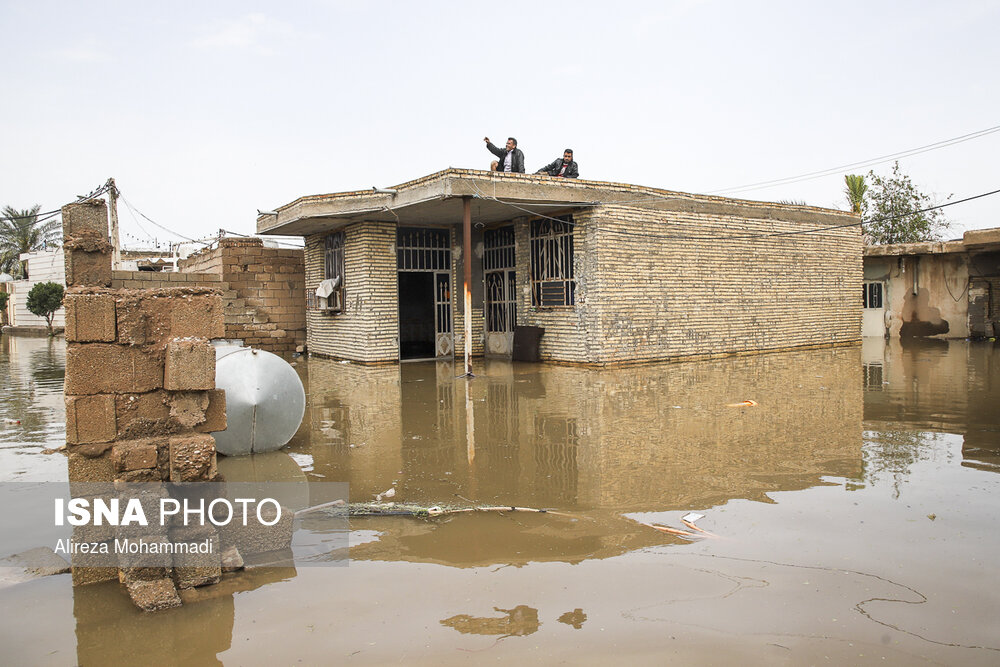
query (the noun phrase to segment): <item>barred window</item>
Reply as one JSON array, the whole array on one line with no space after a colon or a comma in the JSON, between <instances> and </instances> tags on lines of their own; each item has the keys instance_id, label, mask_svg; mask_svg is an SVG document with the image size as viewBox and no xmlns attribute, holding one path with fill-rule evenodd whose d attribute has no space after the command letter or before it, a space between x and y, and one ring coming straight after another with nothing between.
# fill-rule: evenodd
<instances>
[{"instance_id":1,"label":"barred window","mask_svg":"<svg viewBox=\"0 0 1000 667\"><path fill-rule=\"evenodd\" d=\"M340 285L343 286L344 274L344 232L340 231L329 235L325 239L325 279L333 279L340 278Z\"/></svg>"},{"instance_id":2,"label":"barred window","mask_svg":"<svg viewBox=\"0 0 1000 667\"><path fill-rule=\"evenodd\" d=\"M575 304L575 285L573 263L573 223L572 216L563 216L557 219L539 219L531 222L530 248L530 278L533 306L549 307L554 306L571 306Z\"/></svg>"},{"instance_id":3,"label":"barred window","mask_svg":"<svg viewBox=\"0 0 1000 667\"><path fill-rule=\"evenodd\" d=\"M883 307L883 284L880 282L868 282L863 284L863 308L868 309L875 309Z\"/></svg>"}]
</instances>

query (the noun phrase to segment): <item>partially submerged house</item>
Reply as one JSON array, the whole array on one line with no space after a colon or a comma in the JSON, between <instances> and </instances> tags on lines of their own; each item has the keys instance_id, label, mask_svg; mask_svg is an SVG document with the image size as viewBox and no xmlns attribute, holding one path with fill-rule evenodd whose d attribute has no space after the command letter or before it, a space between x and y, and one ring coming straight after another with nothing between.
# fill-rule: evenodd
<instances>
[{"instance_id":1,"label":"partially submerged house","mask_svg":"<svg viewBox=\"0 0 1000 667\"><path fill-rule=\"evenodd\" d=\"M860 340L862 244L857 218L846 212L818 208L696 195L626 184L455 169L449 169L393 187L303 197L257 218L258 233L304 236L308 348L314 354L368 363L461 356L466 340L467 302L472 355L510 356L515 327L541 327L540 356L546 360L598 365L713 356L853 343ZM469 281L465 279L465 257L471 260Z\"/></svg>"},{"instance_id":2,"label":"partially submerged house","mask_svg":"<svg viewBox=\"0 0 1000 667\"><path fill-rule=\"evenodd\" d=\"M961 240L873 246L866 247L864 253L863 336L956 338L977 337L994 337L1000 329L1000 228L967 231Z\"/></svg>"}]
</instances>

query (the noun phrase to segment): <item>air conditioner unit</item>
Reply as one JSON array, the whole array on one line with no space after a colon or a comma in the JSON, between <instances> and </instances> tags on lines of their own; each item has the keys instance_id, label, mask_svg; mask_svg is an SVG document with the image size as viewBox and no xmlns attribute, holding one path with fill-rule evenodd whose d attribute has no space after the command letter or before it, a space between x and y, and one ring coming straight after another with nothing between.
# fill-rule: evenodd
<instances>
[{"instance_id":1,"label":"air conditioner unit","mask_svg":"<svg viewBox=\"0 0 1000 667\"><path fill-rule=\"evenodd\" d=\"M343 290L340 289L335 290L326 297L326 307L323 309L327 312L338 313L343 311Z\"/></svg>"}]
</instances>

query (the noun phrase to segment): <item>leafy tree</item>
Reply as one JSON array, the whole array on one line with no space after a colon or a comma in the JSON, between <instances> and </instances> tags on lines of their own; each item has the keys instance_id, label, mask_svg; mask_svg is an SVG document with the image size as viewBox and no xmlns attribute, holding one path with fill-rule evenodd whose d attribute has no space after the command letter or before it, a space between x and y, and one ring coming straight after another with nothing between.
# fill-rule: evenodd
<instances>
[{"instance_id":1,"label":"leafy tree","mask_svg":"<svg viewBox=\"0 0 1000 667\"><path fill-rule=\"evenodd\" d=\"M0 291L0 325L5 326L7 325L7 306L9 299L10 294L4 291Z\"/></svg>"},{"instance_id":2,"label":"leafy tree","mask_svg":"<svg viewBox=\"0 0 1000 667\"><path fill-rule=\"evenodd\" d=\"M861 205L862 229L868 244L908 243L939 240L950 224L940 209L926 210L936 204L929 196L919 191L907 175L900 173L898 160L887 177L882 177L870 171L866 177L871 183L863 193Z\"/></svg>"},{"instance_id":3,"label":"leafy tree","mask_svg":"<svg viewBox=\"0 0 1000 667\"><path fill-rule=\"evenodd\" d=\"M859 214L863 214L865 202L865 197L868 187L864 176L860 175L849 174L845 176L845 194L852 213Z\"/></svg>"},{"instance_id":4,"label":"leafy tree","mask_svg":"<svg viewBox=\"0 0 1000 667\"><path fill-rule=\"evenodd\" d=\"M36 315L45 317L50 337L53 334L52 321L55 311L62 305L64 290L62 285L52 282L36 283L28 293L26 305L29 311Z\"/></svg>"},{"instance_id":5,"label":"leafy tree","mask_svg":"<svg viewBox=\"0 0 1000 667\"><path fill-rule=\"evenodd\" d=\"M26 277L26 268L19 259L20 254L42 249L47 245L53 243L58 238L61 225L60 220L39 220L40 205L36 205L29 209L18 210L6 205L0 214L0 272L9 272L16 278Z\"/></svg>"}]
</instances>

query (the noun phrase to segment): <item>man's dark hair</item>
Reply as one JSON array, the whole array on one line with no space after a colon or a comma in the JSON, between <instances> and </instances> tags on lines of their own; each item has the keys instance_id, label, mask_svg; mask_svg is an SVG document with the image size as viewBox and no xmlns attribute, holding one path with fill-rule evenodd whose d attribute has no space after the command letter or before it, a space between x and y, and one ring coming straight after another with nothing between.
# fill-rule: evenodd
<instances>
[{"instance_id":1,"label":"man's dark hair","mask_svg":"<svg viewBox=\"0 0 1000 667\"><path fill-rule=\"evenodd\" d=\"M573 155L573 150L570 148L566 148L564 151L564 153L568 153L571 155Z\"/></svg>"},{"instance_id":2,"label":"man's dark hair","mask_svg":"<svg viewBox=\"0 0 1000 667\"><path fill-rule=\"evenodd\" d=\"M508 137L508 140L513 142L516 148L517 144L517 140L513 137Z\"/></svg>"}]
</instances>

